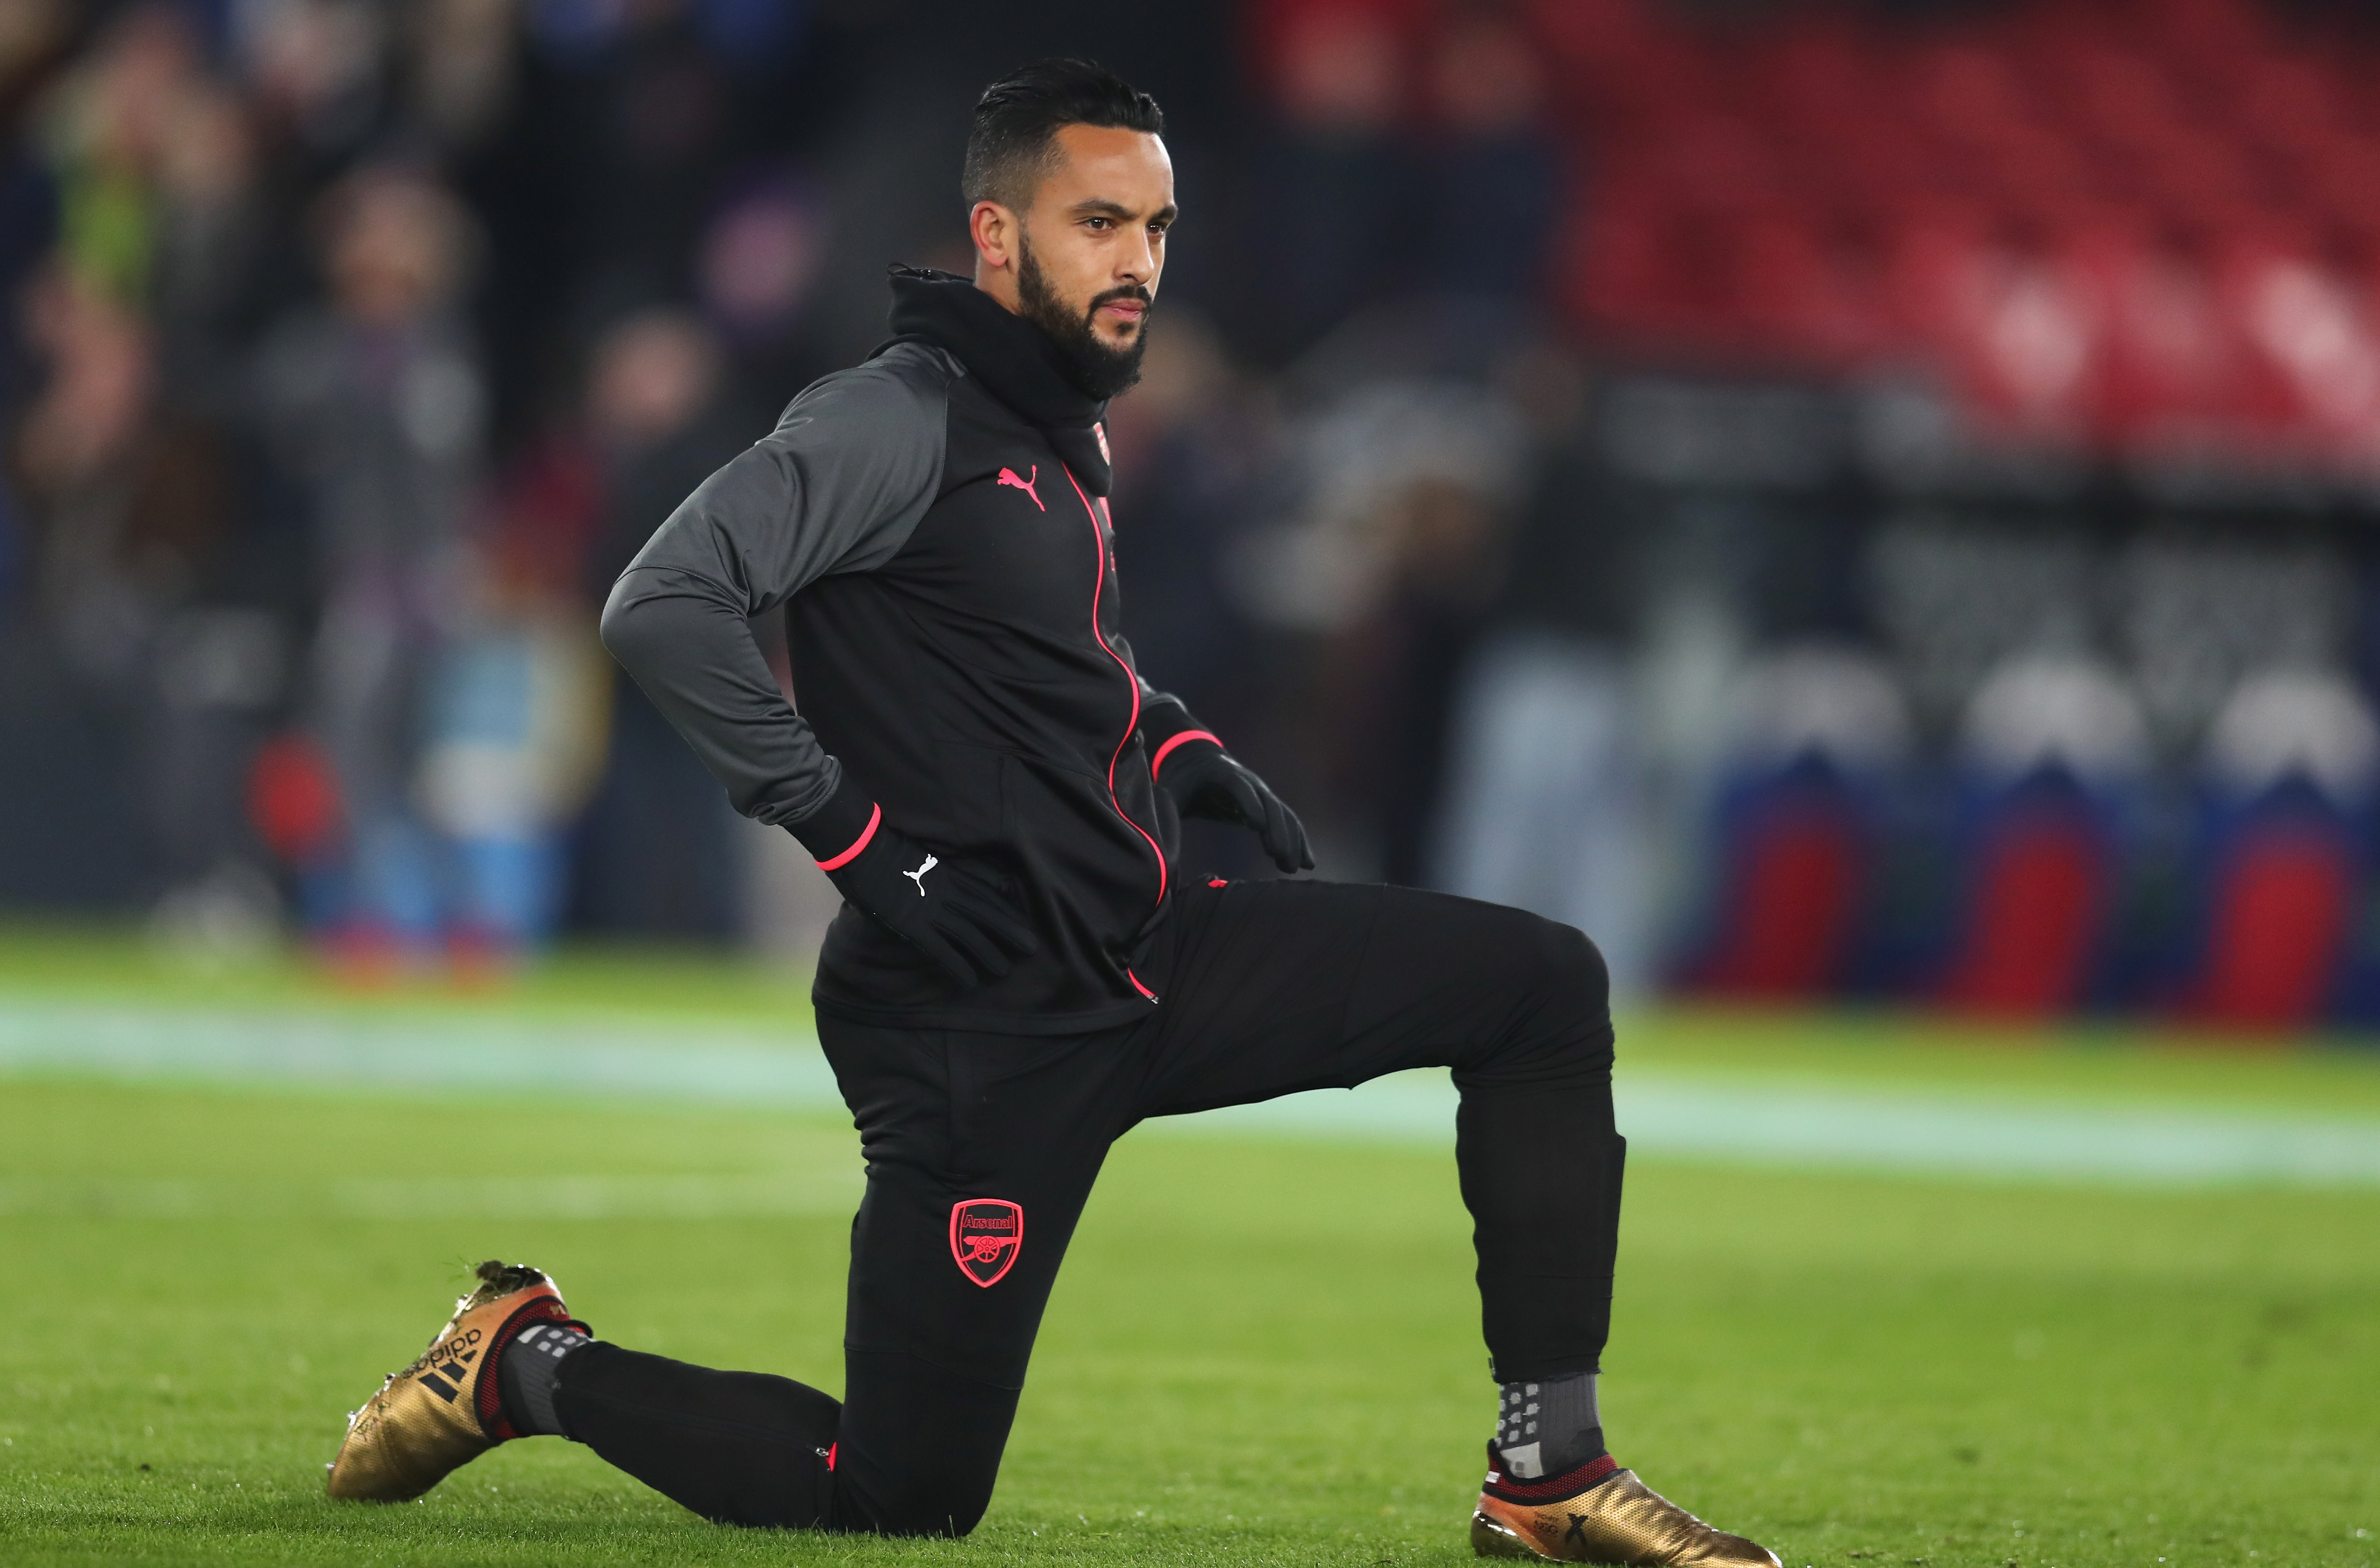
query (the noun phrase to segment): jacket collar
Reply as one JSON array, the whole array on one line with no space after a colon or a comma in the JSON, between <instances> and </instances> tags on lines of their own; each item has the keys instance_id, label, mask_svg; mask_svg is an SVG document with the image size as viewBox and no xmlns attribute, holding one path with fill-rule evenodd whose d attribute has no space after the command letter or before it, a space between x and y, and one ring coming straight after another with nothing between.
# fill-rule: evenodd
<instances>
[{"instance_id":1,"label":"jacket collar","mask_svg":"<svg viewBox=\"0 0 2380 1568\"><path fill-rule=\"evenodd\" d=\"M1111 488L1111 469L1099 427L1107 405L1080 389L1058 345L1037 324L1012 312L967 279L931 270L894 267L891 278L893 299L890 320L893 342L917 340L939 346L955 356L995 398L1044 433L1073 474L1088 492L1104 497Z\"/></svg>"}]
</instances>

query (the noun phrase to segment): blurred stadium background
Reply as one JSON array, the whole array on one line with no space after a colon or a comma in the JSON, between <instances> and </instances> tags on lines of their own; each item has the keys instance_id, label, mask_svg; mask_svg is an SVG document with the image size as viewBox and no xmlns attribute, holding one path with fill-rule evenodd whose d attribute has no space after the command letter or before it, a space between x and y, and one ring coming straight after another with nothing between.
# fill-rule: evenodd
<instances>
[{"instance_id":1,"label":"blurred stadium background","mask_svg":"<svg viewBox=\"0 0 2380 1568\"><path fill-rule=\"evenodd\" d=\"M2380 1023L2380 923L2373 916L2380 371L2380 13L2311 0L2034 0L2034 4L1340 0L979 8L795 0L17 0L0 29L0 906L139 918L187 952L230 956L299 931L348 971L500 966L568 934L695 940L801 956L831 902L789 841L734 820L689 756L591 642L592 606L657 519L812 376L862 356L880 335L885 263L966 264L952 171L978 85L1037 52L1098 54L1166 103L1186 210L1145 383L1116 411L1135 647L1309 816L1328 874L1419 882L1526 905L1593 931L1629 995L1893 999L2010 1017L2107 1011L2265 1032ZM1254 869L1219 834L1191 847L1223 871Z\"/></svg>"},{"instance_id":2,"label":"blurred stadium background","mask_svg":"<svg viewBox=\"0 0 2380 1568\"><path fill-rule=\"evenodd\" d=\"M1161 99L1184 204L1142 385L1115 408L1119 541L1136 651L1305 814L1326 875L1420 882L1536 907L1602 942L1627 1005L1617 1090L1633 1157L1607 1407L1630 1461L1700 1511L1821 1563L2371 1565L2380 1524L2369 1392L2380 1371L2380 5L2336 0L1270 0L964 5L921 0L0 0L0 1558L40 1563L953 1561L934 1545L781 1541L713 1531L565 1445L510 1444L411 1510L329 1509L319 1488L343 1410L428 1329L449 1261L532 1256L609 1334L675 1355L834 1380L856 1144L809 1029L804 973L833 897L789 837L746 824L593 640L594 606L650 529L803 384L879 340L888 261L965 268L957 155L980 86L1037 55L1094 55ZM1488 1412L1443 1074L1135 1132L1114 1153L1052 1306L993 1517L963 1551L984 1562L1454 1562ZM1239 836L1191 824L1193 869L1262 875Z\"/></svg>"}]
</instances>

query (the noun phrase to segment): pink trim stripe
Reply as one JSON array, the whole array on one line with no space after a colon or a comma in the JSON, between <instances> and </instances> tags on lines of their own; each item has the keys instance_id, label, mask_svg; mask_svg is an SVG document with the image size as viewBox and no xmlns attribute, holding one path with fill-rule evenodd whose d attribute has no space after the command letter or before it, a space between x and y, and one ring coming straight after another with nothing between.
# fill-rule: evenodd
<instances>
[{"instance_id":1,"label":"pink trim stripe","mask_svg":"<svg viewBox=\"0 0 2380 1568\"><path fill-rule=\"evenodd\" d=\"M1131 969L1127 968L1127 978L1143 997L1153 1003L1159 1000L1155 992L1150 991Z\"/></svg>"},{"instance_id":2,"label":"pink trim stripe","mask_svg":"<svg viewBox=\"0 0 2380 1568\"><path fill-rule=\"evenodd\" d=\"M1107 543L1100 527L1100 516L1069 468L1061 464L1094 527L1095 582L1090 618L1096 640L1125 675L1130 687L1133 706L1130 721L1111 759L1106 780L1113 808L1148 845L1156 859L1160 880L1156 904L1162 905L1168 890L1168 873L1163 852L1153 836L1125 812L1115 792L1113 772L1123 749L1137 731L1140 712L1138 676L1107 642L1099 626L1098 614L1107 567Z\"/></svg>"},{"instance_id":3,"label":"pink trim stripe","mask_svg":"<svg viewBox=\"0 0 2380 1568\"><path fill-rule=\"evenodd\" d=\"M880 804L872 806L870 818L865 829L856 841L842 853L830 859L816 862L821 870L831 871L839 869L858 856L869 844L880 822Z\"/></svg>"},{"instance_id":4,"label":"pink trim stripe","mask_svg":"<svg viewBox=\"0 0 2380 1568\"><path fill-rule=\"evenodd\" d=\"M1206 740L1222 748L1223 744L1217 735L1203 730L1178 733L1167 739L1158 749L1151 760L1151 776L1155 779L1166 758L1178 747L1190 741Z\"/></svg>"}]
</instances>

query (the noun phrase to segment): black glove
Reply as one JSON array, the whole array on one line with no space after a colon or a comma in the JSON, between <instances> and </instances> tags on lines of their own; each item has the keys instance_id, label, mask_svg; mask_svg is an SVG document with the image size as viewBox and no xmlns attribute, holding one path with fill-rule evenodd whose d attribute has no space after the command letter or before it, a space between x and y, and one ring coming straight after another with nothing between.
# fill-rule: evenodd
<instances>
[{"instance_id":1,"label":"black glove","mask_svg":"<svg viewBox=\"0 0 2380 1568\"><path fill-rule=\"evenodd\" d=\"M1159 748L1153 766L1154 780L1172 796L1180 815L1242 824L1256 833L1264 850L1285 874L1314 868L1306 833L1296 815L1252 772L1234 760L1212 736L1198 732L1173 737Z\"/></svg>"},{"instance_id":2,"label":"black glove","mask_svg":"<svg viewBox=\"0 0 2380 1568\"><path fill-rule=\"evenodd\" d=\"M1010 954L1027 954L1038 946L1026 916L1005 886L977 866L939 855L884 822L880 808L846 776L834 797L810 817L788 825L848 901L925 954L964 987L1006 976L1014 966Z\"/></svg>"}]
</instances>

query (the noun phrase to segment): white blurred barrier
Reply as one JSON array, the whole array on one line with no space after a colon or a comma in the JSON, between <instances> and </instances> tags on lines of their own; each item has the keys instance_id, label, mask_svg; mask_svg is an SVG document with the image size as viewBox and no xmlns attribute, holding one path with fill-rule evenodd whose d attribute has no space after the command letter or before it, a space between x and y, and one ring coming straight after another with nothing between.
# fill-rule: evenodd
<instances>
[{"instance_id":1,"label":"white blurred barrier","mask_svg":"<svg viewBox=\"0 0 2380 1568\"><path fill-rule=\"evenodd\" d=\"M2205 768L2210 777L2237 797L2251 798L2293 774L2301 775L2335 804L2350 808L2364 802L2380 778L2380 728L2364 699L2349 679L2331 671L2273 671L2241 680L2211 725L2205 749Z\"/></svg>"},{"instance_id":2,"label":"white blurred barrier","mask_svg":"<svg viewBox=\"0 0 2380 1568\"><path fill-rule=\"evenodd\" d=\"M784 1030L634 1027L574 1019L490 1021L289 1013L212 1013L16 999L0 1002L0 1072L120 1079L327 1086L444 1096L456 1088L843 1113L832 1075L792 1007ZM2380 1187L2380 1118L2219 1112L2188 1107L2082 1106L2033 1098L1862 1087L1808 1079L1666 1076L1622 1069L1616 1090L1621 1128L1637 1153L1730 1165L2155 1185L2275 1185ZM1456 1095L1444 1072L1415 1072L1346 1090L1321 1090L1156 1124L1183 1132L1451 1144ZM820 1202L812 1187L655 1193L633 1201L619 1193L531 1186L518 1200L540 1213L623 1204L622 1212L687 1211L708 1201L742 1213ZM64 1187L0 1184L0 1212L15 1202L52 1210L74 1198ZM111 1198L137 1208L206 1201L152 1184ZM345 1200L355 1212L382 1212L401 1193L360 1187Z\"/></svg>"},{"instance_id":3,"label":"white blurred barrier","mask_svg":"<svg viewBox=\"0 0 2380 1568\"><path fill-rule=\"evenodd\" d=\"M1639 758L1633 743L1633 710L1626 674L1617 661L1594 650L1548 638L1510 638L1484 649L1464 681L1450 756L1450 776L1439 817L1434 884L1450 892L1530 910L1588 932L1605 956L1616 998L1640 996L1649 981L1644 821L1638 796Z\"/></svg>"}]
</instances>

